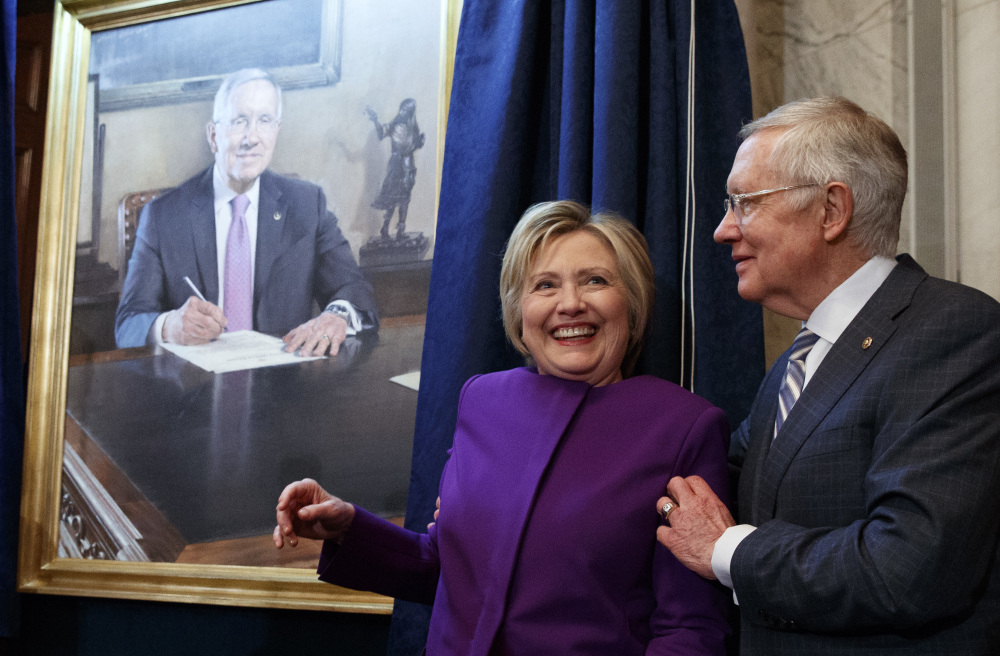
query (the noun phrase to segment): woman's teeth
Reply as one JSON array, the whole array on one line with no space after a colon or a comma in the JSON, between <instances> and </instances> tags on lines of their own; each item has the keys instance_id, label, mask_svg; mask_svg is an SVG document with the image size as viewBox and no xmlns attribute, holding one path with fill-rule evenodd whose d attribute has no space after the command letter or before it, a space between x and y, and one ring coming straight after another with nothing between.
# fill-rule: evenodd
<instances>
[{"instance_id":1,"label":"woman's teeth","mask_svg":"<svg viewBox=\"0 0 1000 656\"><path fill-rule=\"evenodd\" d=\"M581 337L593 335L597 330L592 326L576 326L574 327L557 329L553 333L554 339L564 339L576 337Z\"/></svg>"}]
</instances>

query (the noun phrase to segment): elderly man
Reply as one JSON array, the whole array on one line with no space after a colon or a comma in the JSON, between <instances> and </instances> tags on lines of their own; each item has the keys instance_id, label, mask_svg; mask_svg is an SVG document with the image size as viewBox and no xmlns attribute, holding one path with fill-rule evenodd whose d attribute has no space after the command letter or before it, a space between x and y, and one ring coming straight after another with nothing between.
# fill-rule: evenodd
<instances>
[{"instance_id":1,"label":"elderly man","mask_svg":"<svg viewBox=\"0 0 1000 656\"><path fill-rule=\"evenodd\" d=\"M281 124L281 89L267 73L258 69L245 69L227 76L216 94L212 121L207 126L207 139L215 160L215 165L148 204L142 212L116 319L116 340L119 348L154 343L200 344L218 337L222 331L251 329L284 336L287 350L306 355L336 354L346 336L377 327L378 319L371 286L361 275L349 245L342 235L319 186L267 172ZM314 318L316 304L325 310Z\"/></svg>"},{"instance_id":2,"label":"elderly man","mask_svg":"<svg viewBox=\"0 0 1000 656\"><path fill-rule=\"evenodd\" d=\"M767 373L748 417L733 435L730 457L740 469L737 524L700 478L674 478L657 506L668 518L657 538L693 571L731 587L740 611L742 656L793 654L1000 654L1000 556L997 549L1000 512L1000 304L971 288L929 277L908 255L894 256L907 177L906 154L894 132L882 122L843 98L824 98L788 104L747 126L728 181L725 216L715 232L715 241L732 246L740 296L804 323L793 345Z\"/></svg>"}]
</instances>

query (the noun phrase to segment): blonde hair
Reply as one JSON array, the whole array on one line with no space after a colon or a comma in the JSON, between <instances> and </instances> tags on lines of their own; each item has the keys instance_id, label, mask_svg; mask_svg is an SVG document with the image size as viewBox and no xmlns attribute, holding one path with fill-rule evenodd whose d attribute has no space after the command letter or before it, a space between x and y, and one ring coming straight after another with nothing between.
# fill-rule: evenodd
<instances>
[{"instance_id":1,"label":"blonde hair","mask_svg":"<svg viewBox=\"0 0 1000 656\"><path fill-rule=\"evenodd\" d=\"M627 298L629 339L622 365L622 376L630 375L636 363L651 319L654 295L654 275L645 238L629 221L611 211L592 214L588 208L576 202L563 200L535 204L524 213L509 238L503 260L500 279L500 295L504 327L508 337L517 350L525 356L529 364L534 363L523 339L523 324L520 301L531 265L550 239L580 230L592 234L608 247L614 256Z\"/></svg>"}]
</instances>

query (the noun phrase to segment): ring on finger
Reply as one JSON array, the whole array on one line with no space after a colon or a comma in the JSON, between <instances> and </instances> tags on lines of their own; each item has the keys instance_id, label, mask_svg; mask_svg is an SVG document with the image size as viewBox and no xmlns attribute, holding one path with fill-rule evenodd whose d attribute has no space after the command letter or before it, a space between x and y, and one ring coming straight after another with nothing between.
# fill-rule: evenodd
<instances>
[{"instance_id":1,"label":"ring on finger","mask_svg":"<svg viewBox=\"0 0 1000 656\"><path fill-rule=\"evenodd\" d=\"M330 341L330 337L326 334L322 334L321 337L321 339L326 339L324 340Z\"/></svg>"},{"instance_id":2,"label":"ring on finger","mask_svg":"<svg viewBox=\"0 0 1000 656\"><path fill-rule=\"evenodd\" d=\"M669 500L663 504L659 511L664 520L669 524L669 515L673 512L678 508L678 504L672 500Z\"/></svg>"}]
</instances>

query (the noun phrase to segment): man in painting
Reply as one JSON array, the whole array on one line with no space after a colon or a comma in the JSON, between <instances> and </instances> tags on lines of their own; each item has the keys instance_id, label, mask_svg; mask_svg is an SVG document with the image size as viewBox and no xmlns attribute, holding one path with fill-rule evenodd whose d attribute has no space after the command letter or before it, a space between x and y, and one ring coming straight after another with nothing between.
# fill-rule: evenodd
<instances>
[{"instance_id":1,"label":"man in painting","mask_svg":"<svg viewBox=\"0 0 1000 656\"><path fill-rule=\"evenodd\" d=\"M116 318L115 335L119 348L161 343L200 344L217 338L222 332L249 329L283 336L287 350L306 355L336 354L346 336L377 328L378 320L372 289L361 273L332 213L327 210L324 193L317 185L267 172L281 125L281 89L266 71L245 68L226 77L216 94L212 121L207 124L207 140L216 161L213 166L147 204L142 212ZM314 317L316 307L324 310Z\"/></svg>"}]
</instances>

